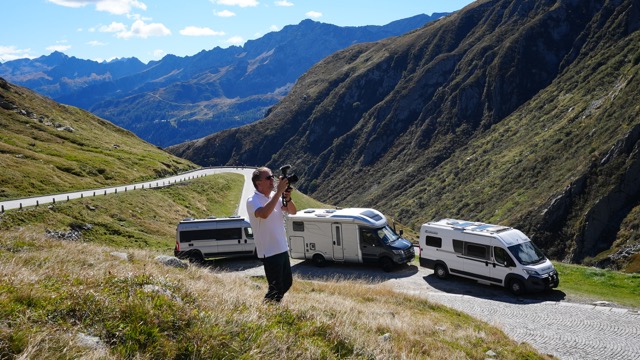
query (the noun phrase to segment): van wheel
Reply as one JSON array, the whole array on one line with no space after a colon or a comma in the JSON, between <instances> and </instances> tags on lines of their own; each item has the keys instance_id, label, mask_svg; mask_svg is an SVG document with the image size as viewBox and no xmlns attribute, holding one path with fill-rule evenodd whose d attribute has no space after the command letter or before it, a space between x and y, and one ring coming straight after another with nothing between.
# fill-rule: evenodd
<instances>
[{"instance_id":1,"label":"van wheel","mask_svg":"<svg viewBox=\"0 0 640 360\"><path fill-rule=\"evenodd\" d=\"M394 266L394 262L390 259L386 257L384 257L380 260L380 264L384 272L390 272L393 270Z\"/></svg>"},{"instance_id":2,"label":"van wheel","mask_svg":"<svg viewBox=\"0 0 640 360\"><path fill-rule=\"evenodd\" d=\"M508 284L508 287L511 293L515 295L520 295L524 294L525 290L525 286L523 282L521 280L517 279L511 279Z\"/></svg>"},{"instance_id":3,"label":"van wheel","mask_svg":"<svg viewBox=\"0 0 640 360\"><path fill-rule=\"evenodd\" d=\"M199 251L194 251L189 253L188 259L190 263L199 264L203 264L204 262L204 258L201 252Z\"/></svg>"},{"instance_id":4,"label":"van wheel","mask_svg":"<svg viewBox=\"0 0 640 360\"><path fill-rule=\"evenodd\" d=\"M322 267L326 266L326 260L323 256L319 254L315 254L312 259L313 263L318 267Z\"/></svg>"},{"instance_id":5,"label":"van wheel","mask_svg":"<svg viewBox=\"0 0 640 360\"><path fill-rule=\"evenodd\" d=\"M449 274L447 269L445 265L443 264L436 264L434 268L434 272L436 276L440 279L445 279L447 278Z\"/></svg>"}]
</instances>

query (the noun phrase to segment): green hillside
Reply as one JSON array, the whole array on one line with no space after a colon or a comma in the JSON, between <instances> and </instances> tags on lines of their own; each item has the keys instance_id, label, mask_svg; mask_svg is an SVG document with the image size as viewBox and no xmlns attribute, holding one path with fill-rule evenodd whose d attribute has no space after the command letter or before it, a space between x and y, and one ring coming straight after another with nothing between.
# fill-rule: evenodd
<instances>
[{"instance_id":1,"label":"green hillside","mask_svg":"<svg viewBox=\"0 0 640 360\"><path fill-rule=\"evenodd\" d=\"M174 156L140 139L133 134L78 108L56 103L25 88L11 84L0 78L0 160L0 200L104 187L142 181L175 174L198 167L191 162Z\"/></svg>"}]
</instances>

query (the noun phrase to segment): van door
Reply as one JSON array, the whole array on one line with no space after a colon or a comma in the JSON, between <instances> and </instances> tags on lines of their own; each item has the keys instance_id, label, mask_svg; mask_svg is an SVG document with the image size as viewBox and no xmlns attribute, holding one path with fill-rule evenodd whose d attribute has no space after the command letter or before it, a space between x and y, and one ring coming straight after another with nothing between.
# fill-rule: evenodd
<instances>
[{"instance_id":1,"label":"van door","mask_svg":"<svg viewBox=\"0 0 640 360\"><path fill-rule=\"evenodd\" d=\"M378 264L379 260L380 252L384 250L380 241L380 239L375 229L359 228L360 245L360 249L362 256L362 263Z\"/></svg>"},{"instance_id":2,"label":"van door","mask_svg":"<svg viewBox=\"0 0 640 360\"><path fill-rule=\"evenodd\" d=\"M254 253L256 248L255 246L255 242L253 234L252 229L251 227L246 227L244 228L243 229L243 237L244 239L242 240L243 244L243 250L248 253Z\"/></svg>"},{"instance_id":3,"label":"van door","mask_svg":"<svg viewBox=\"0 0 640 360\"><path fill-rule=\"evenodd\" d=\"M493 279L499 280L502 285L505 286L504 281L507 275L512 272L515 268L515 263L507 250L500 246L492 246L493 257L492 274Z\"/></svg>"},{"instance_id":4,"label":"van door","mask_svg":"<svg viewBox=\"0 0 640 360\"><path fill-rule=\"evenodd\" d=\"M344 260L344 255L342 227L340 223L332 223L333 251L333 260L341 261Z\"/></svg>"},{"instance_id":5,"label":"van door","mask_svg":"<svg viewBox=\"0 0 640 360\"><path fill-rule=\"evenodd\" d=\"M466 240L464 244L464 271L465 275L469 276L482 281L487 281L496 282L491 276L492 266L492 262L490 254L490 246Z\"/></svg>"},{"instance_id":6,"label":"van door","mask_svg":"<svg viewBox=\"0 0 640 360\"><path fill-rule=\"evenodd\" d=\"M244 238L242 233L243 229L242 227L234 227L230 228L219 228L215 230L215 237L217 241L217 252L219 256L232 255L242 254L244 251Z\"/></svg>"}]
</instances>

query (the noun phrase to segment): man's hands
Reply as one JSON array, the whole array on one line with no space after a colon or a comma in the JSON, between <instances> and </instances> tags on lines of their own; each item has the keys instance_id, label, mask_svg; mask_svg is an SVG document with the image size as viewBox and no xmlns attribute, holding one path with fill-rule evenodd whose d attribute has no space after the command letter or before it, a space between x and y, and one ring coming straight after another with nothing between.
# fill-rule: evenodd
<instances>
[{"instance_id":1,"label":"man's hands","mask_svg":"<svg viewBox=\"0 0 640 360\"><path fill-rule=\"evenodd\" d=\"M283 194L284 194L290 198L290 194L291 190L287 190L289 183L287 179L281 176L277 185L276 193L279 197Z\"/></svg>"}]
</instances>

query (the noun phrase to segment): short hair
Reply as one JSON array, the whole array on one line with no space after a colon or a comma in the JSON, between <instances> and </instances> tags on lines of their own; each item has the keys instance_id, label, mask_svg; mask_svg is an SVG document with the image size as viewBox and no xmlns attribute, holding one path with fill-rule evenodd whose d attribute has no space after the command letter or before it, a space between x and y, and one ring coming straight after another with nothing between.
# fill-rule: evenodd
<instances>
[{"instance_id":1,"label":"short hair","mask_svg":"<svg viewBox=\"0 0 640 360\"><path fill-rule=\"evenodd\" d=\"M263 167L265 166L261 167L260 167L253 171L251 179L255 189L256 188L257 190L257 186L256 184L260 177L260 175L262 172L271 171L268 167Z\"/></svg>"}]
</instances>

